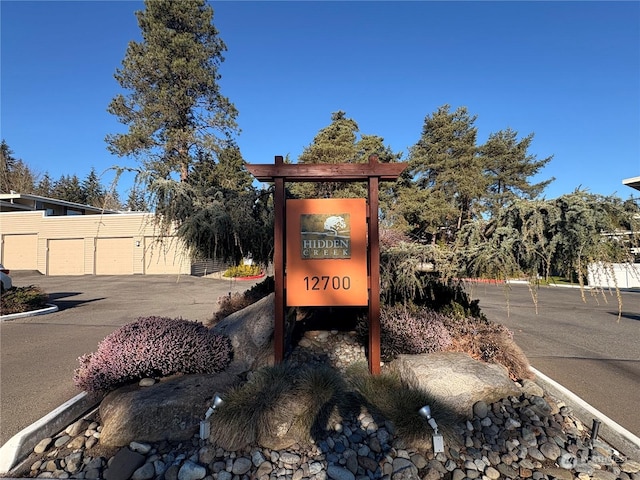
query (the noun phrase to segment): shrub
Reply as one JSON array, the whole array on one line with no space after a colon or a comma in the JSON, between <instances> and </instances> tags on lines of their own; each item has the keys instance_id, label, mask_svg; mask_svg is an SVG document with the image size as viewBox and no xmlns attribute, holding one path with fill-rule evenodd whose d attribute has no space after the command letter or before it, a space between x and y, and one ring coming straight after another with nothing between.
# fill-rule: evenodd
<instances>
[{"instance_id":1,"label":"shrub","mask_svg":"<svg viewBox=\"0 0 640 480\"><path fill-rule=\"evenodd\" d=\"M261 269L259 265L248 265L245 264L231 267L224 272L223 277L243 277L256 276L262 273Z\"/></svg>"},{"instance_id":2,"label":"shrub","mask_svg":"<svg viewBox=\"0 0 640 480\"><path fill-rule=\"evenodd\" d=\"M224 370L230 364L232 348L228 338L211 332L200 323L185 320L160 317L141 317L135 322L122 326L99 343L97 352L79 357L80 367L74 371L74 382L76 386L88 392L97 393L106 392L124 384L146 377L165 376L173 374L214 373Z\"/></svg>"},{"instance_id":3,"label":"shrub","mask_svg":"<svg viewBox=\"0 0 640 480\"><path fill-rule=\"evenodd\" d=\"M529 362L524 353L514 341L512 332L503 325L488 320L471 317L466 318L450 316L445 318L444 322L454 341L448 350L464 352L476 359L490 363L496 363L506 367L512 379L517 380L534 377L529 368Z\"/></svg>"},{"instance_id":4,"label":"shrub","mask_svg":"<svg viewBox=\"0 0 640 480\"><path fill-rule=\"evenodd\" d=\"M15 287L2 294L0 305L0 314L5 315L27 312L45 308L48 296L42 289L33 285L21 287Z\"/></svg>"},{"instance_id":5,"label":"shrub","mask_svg":"<svg viewBox=\"0 0 640 480\"><path fill-rule=\"evenodd\" d=\"M380 319L381 335L381 357L387 361L393 359L399 354L420 354L446 350L451 345L452 339L443 322L446 316L431 310L403 306L398 304L390 307L386 306L381 309ZM362 319L358 324L357 328L360 335L364 337L367 332L366 320Z\"/></svg>"},{"instance_id":6,"label":"shrub","mask_svg":"<svg viewBox=\"0 0 640 480\"><path fill-rule=\"evenodd\" d=\"M242 293L235 293L232 295L223 296L218 299L218 309L215 313L211 321L206 323L211 325L215 325L221 320L234 313L243 309L265 297L275 291L275 282L273 276L270 276L255 285L250 289Z\"/></svg>"}]
</instances>

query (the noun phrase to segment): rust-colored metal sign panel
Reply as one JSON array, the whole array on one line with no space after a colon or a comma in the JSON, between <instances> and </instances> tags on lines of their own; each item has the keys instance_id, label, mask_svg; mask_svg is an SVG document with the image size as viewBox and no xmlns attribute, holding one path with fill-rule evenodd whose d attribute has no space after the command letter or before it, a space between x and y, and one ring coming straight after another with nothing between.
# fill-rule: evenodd
<instances>
[{"instance_id":1,"label":"rust-colored metal sign panel","mask_svg":"<svg viewBox=\"0 0 640 480\"><path fill-rule=\"evenodd\" d=\"M287 200L286 206L286 306L367 306L368 300L366 199L304 199L302 200Z\"/></svg>"}]
</instances>

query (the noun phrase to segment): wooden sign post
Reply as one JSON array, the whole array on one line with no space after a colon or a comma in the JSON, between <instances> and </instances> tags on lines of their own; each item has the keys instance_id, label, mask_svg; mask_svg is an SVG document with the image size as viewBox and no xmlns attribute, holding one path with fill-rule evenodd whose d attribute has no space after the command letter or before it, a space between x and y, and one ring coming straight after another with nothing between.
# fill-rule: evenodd
<instances>
[{"instance_id":1,"label":"wooden sign post","mask_svg":"<svg viewBox=\"0 0 640 480\"><path fill-rule=\"evenodd\" d=\"M380 374L380 263L378 213L379 181L395 180L406 167L406 163L379 163L376 155L371 155L367 164L283 164L283 156L275 156L275 165L247 164L247 169L258 181L275 183L274 205L275 215L274 239L275 311L274 339L276 364L283 361L285 348L284 327L286 306L368 306L369 337L368 348L369 371L373 374ZM368 203L362 199L329 199L285 200L285 181L294 182L368 182Z\"/></svg>"}]
</instances>

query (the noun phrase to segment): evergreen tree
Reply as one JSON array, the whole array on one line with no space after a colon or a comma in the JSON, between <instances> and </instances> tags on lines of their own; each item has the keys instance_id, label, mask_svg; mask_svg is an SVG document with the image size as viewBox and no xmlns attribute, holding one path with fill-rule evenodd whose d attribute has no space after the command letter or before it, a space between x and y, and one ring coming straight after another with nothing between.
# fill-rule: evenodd
<instances>
[{"instance_id":1,"label":"evergreen tree","mask_svg":"<svg viewBox=\"0 0 640 480\"><path fill-rule=\"evenodd\" d=\"M332 113L330 124L319 131L314 138L312 143L306 147L298 159L298 164L337 164L354 163L361 159L357 159L357 149L356 144L359 127L353 119L347 118L344 110ZM314 182L312 183L293 183L289 185L289 191L295 196L301 198L362 197L362 188L351 188L355 186L337 182Z\"/></svg>"},{"instance_id":2,"label":"evergreen tree","mask_svg":"<svg viewBox=\"0 0 640 480\"><path fill-rule=\"evenodd\" d=\"M51 178L48 172L46 172L39 181L35 189L34 193L41 196L46 197L50 197L53 195L54 183Z\"/></svg>"},{"instance_id":3,"label":"evergreen tree","mask_svg":"<svg viewBox=\"0 0 640 480\"><path fill-rule=\"evenodd\" d=\"M0 192L5 193L9 193L12 188L12 180L11 182L12 173L16 165L17 161L13 155L13 152L3 138L0 144Z\"/></svg>"},{"instance_id":4,"label":"evergreen tree","mask_svg":"<svg viewBox=\"0 0 640 480\"><path fill-rule=\"evenodd\" d=\"M398 161L401 155L393 152L389 147L384 145L384 138L374 135L359 135L359 127L353 119L347 117L345 111L339 111L332 114L331 123L318 132L310 145L306 147L298 159L298 164L331 164L366 163L372 154L378 155L378 161L385 163L386 162ZM315 182L311 183L292 183L288 190L295 196L302 198L367 198L366 183L362 182L353 183L331 182Z\"/></svg>"},{"instance_id":5,"label":"evergreen tree","mask_svg":"<svg viewBox=\"0 0 640 480\"><path fill-rule=\"evenodd\" d=\"M71 176L67 175L61 176L54 184L52 192L52 197L61 200L81 204L86 204L86 197L79 179L75 174Z\"/></svg>"},{"instance_id":6,"label":"evergreen tree","mask_svg":"<svg viewBox=\"0 0 640 480\"><path fill-rule=\"evenodd\" d=\"M218 82L220 75L218 71L226 47L213 24L213 9L203 0L145 0L145 10L136 12L143 39L141 43L130 41L121 69L114 76L124 89L132 92L128 96L117 95L107 109L130 128L128 133L107 135L109 150L118 155L134 155L142 158L144 170L152 173L151 178L170 179L175 172L183 182L187 178L198 151L213 151L220 146L220 134L226 143L237 128L235 120L237 112L232 103L221 94Z\"/></svg>"},{"instance_id":7,"label":"evergreen tree","mask_svg":"<svg viewBox=\"0 0 640 480\"><path fill-rule=\"evenodd\" d=\"M239 151L232 140L237 131L235 106L221 93L218 83L221 77L219 71L226 47L213 24L213 8L204 0L145 0L145 10L137 13L143 41L129 44L121 69L117 70L115 77L129 95L117 95L109 106L109 112L117 116L121 122L129 126L128 133L110 135L106 138L110 151L121 156L133 155L141 159L141 172L138 179L145 185L145 200L151 210L155 211L162 235L177 225L179 234L196 256L238 260L243 255L252 254L257 261L267 261L262 255L267 249L257 247L255 239L264 237L265 217Z\"/></svg>"},{"instance_id":8,"label":"evergreen tree","mask_svg":"<svg viewBox=\"0 0 640 480\"><path fill-rule=\"evenodd\" d=\"M489 196L487 200L488 210L494 215L509 202L518 198L533 199L539 196L547 185L552 182L554 178L531 185L529 179L538 173L554 157L550 156L538 161L536 156L528 153L534 136L531 134L518 141L517 132L507 127L507 129L491 134L485 144L480 148L481 160L488 183Z\"/></svg>"},{"instance_id":9,"label":"evergreen tree","mask_svg":"<svg viewBox=\"0 0 640 480\"><path fill-rule=\"evenodd\" d=\"M134 186L129 192L128 198L124 208L129 211L142 212L148 211L148 207L146 202L145 197L138 187Z\"/></svg>"},{"instance_id":10,"label":"evergreen tree","mask_svg":"<svg viewBox=\"0 0 640 480\"><path fill-rule=\"evenodd\" d=\"M102 186L94 168L92 167L89 173L81 185L86 204L98 207L102 207L104 203L106 195L103 186Z\"/></svg>"},{"instance_id":11,"label":"evergreen tree","mask_svg":"<svg viewBox=\"0 0 640 480\"><path fill-rule=\"evenodd\" d=\"M28 165L21 160L14 157L14 153L4 139L0 143L0 192L4 193L8 193L12 191L28 194L33 192L35 188L36 174L30 169Z\"/></svg>"},{"instance_id":12,"label":"evergreen tree","mask_svg":"<svg viewBox=\"0 0 640 480\"><path fill-rule=\"evenodd\" d=\"M477 130L474 125L476 117L470 115L464 106L451 113L449 105L444 105L431 115L426 116L420 140L410 149L409 166L401 180L399 191L401 208L413 235L427 241L434 241L443 234L454 234L462 227L463 223L469 221L478 215L477 206L486 191L486 183L477 151L476 142Z\"/></svg>"}]
</instances>

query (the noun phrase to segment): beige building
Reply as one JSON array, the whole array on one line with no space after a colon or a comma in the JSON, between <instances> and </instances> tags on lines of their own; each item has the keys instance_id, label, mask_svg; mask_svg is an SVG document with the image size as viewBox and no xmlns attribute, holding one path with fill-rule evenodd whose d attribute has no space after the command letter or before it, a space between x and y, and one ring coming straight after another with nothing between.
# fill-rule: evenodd
<instances>
[{"instance_id":1,"label":"beige building","mask_svg":"<svg viewBox=\"0 0 640 480\"><path fill-rule=\"evenodd\" d=\"M0 263L10 270L36 270L47 275L73 275L190 274L192 270L191 262L186 250L177 237L159 238L153 220L153 214L104 211L98 208L31 195L13 193L0 195Z\"/></svg>"}]
</instances>

